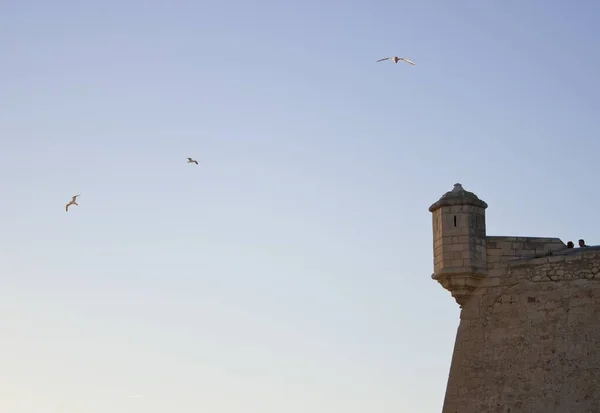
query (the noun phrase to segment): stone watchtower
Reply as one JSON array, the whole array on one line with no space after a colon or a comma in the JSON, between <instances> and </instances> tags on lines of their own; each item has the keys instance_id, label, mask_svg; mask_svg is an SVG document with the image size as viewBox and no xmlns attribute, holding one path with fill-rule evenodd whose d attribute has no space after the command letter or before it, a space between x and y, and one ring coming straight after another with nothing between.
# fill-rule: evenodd
<instances>
[{"instance_id":1,"label":"stone watchtower","mask_svg":"<svg viewBox=\"0 0 600 413\"><path fill-rule=\"evenodd\" d=\"M462 307L487 273L486 231L485 216L485 210L488 205L473 193L465 190L460 183L455 183L453 190L445 194L428 209L433 216L434 270L432 277L450 292L462 309Z\"/></svg>"},{"instance_id":2,"label":"stone watchtower","mask_svg":"<svg viewBox=\"0 0 600 413\"><path fill-rule=\"evenodd\" d=\"M443 406L442 413L600 413L600 246L569 248L558 238L503 236L486 235L485 215L487 204L459 184L455 184L453 190L446 193L429 208L433 216L434 272L432 277L450 292L461 308L460 317Z\"/></svg>"}]
</instances>

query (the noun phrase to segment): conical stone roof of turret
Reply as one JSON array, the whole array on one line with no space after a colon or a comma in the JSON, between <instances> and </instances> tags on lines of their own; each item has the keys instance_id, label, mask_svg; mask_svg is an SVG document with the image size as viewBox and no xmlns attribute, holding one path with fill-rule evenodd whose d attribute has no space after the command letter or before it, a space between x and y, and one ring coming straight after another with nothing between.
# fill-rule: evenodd
<instances>
[{"instance_id":1,"label":"conical stone roof of turret","mask_svg":"<svg viewBox=\"0 0 600 413\"><path fill-rule=\"evenodd\" d=\"M478 198L474 193L465 190L460 183L455 183L453 189L445 194L436 202L429 207L429 211L432 212L444 206L465 205L473 205L484 209L488 207L487 203Z\"/></svg>"}]
</instances>

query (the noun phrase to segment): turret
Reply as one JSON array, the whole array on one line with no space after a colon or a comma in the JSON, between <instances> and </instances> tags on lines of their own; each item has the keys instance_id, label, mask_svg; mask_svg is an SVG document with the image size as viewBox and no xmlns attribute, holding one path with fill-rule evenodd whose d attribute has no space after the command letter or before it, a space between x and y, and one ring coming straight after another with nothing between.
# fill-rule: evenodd
<instances>
[{"instance_id":1,"label":"turret","mask_svg":"<svg viewBox=\"0 0 600 413\"><path fill-rule=\"evenodd\" d=\"M432 278L436 280L451 293L461 308L468 300L483 278L487 276L487 263L485 210L488 205L473 193L465 190L460 183L455 183L453 190L445 194L428 209L432 212L433 224L434 271Z\"/></svg>"}]
</instances>

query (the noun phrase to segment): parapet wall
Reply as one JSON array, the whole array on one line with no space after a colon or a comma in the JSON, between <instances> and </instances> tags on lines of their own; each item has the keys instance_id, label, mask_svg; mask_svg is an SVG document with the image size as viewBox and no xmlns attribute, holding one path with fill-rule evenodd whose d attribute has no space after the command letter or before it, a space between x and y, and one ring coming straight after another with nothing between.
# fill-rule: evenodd
<instances>
[{"instance_id":1,"label":"parapet wall","mask_svg":"<svg viewBox=\"0 0 600 413\"><path fill-rule=\"evenodd\" d=\"M489 276L462 309L444 405L442 413L600 413L600 247L566 249L560 240L552 238L524 238L488 237L488 253L495 250L506 251L504 255L497 253L490 257L499 257L497 263L503 262L503 269L499 267L494 271L499 276ZM536 255L546 253L556 246L557 250L546 257L514 259L518 251L535 251ZM504 259L512 254L513 260Z\"/></svg>"},{"instance_id":2,"label":"parapet wall","mask_svg":"<svg viewBox=\"0 0 600 413\"><path fill-rule=\"evenodd\" d=\"M555 251L567 248L565 244L558 238L524 237L516 237L486 236L487 252L487 259L488 269L492 269L504 266L507 261L517 258L539 256L547 253L551 251Z\"/></svg>"}]
</instances>

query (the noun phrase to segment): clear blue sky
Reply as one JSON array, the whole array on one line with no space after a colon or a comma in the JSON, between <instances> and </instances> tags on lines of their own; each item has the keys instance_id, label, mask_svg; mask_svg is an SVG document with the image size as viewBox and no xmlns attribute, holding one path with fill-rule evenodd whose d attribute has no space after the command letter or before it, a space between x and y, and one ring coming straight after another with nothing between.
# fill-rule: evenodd
<instances>
[{"instance_id":1,"label":"clear blue sky","mask_svg":"<svg viewBox=\"0 0 600 413\"><path fill-rule=\"evenodd\" d=\"M0 4L0 249L0 411L14 413L165 413L333 413L440 412L460 310L450 295L432 280L431 216L426 208L458 181L488 202L488 234L552 236L598 244L600 231L598 186L600 143L600 48L600 6L592 2L536 1L463 1L329 2L169 1L5 1ZM374 61L392 55L407 56L418 66ZM79 206L65 213L64 204L80 191ZM198 167L184 163L188 155L200 161Z\"/></svg>"}]
</instances>

